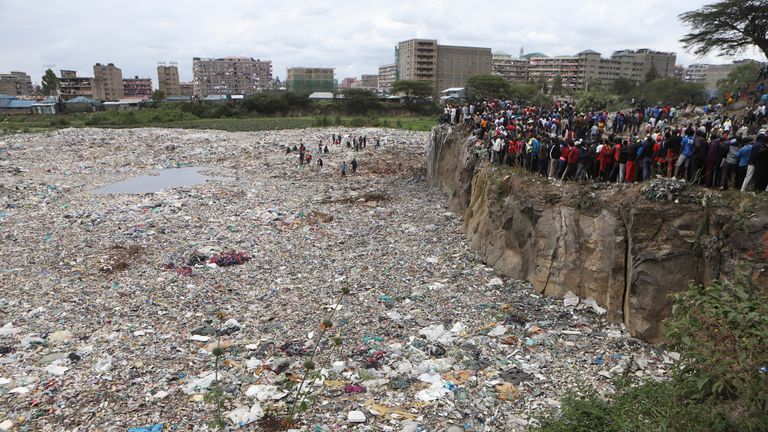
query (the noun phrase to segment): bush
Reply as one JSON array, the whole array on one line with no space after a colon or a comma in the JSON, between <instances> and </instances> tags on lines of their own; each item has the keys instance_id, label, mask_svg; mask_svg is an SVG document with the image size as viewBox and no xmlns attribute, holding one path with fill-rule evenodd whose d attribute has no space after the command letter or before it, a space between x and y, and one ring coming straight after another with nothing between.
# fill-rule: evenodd
<instances>
[{"instance_id":1,"label":"bush","mask_svg":"<svg viewBox=\"0 0 768 432\"><path fill-rule=\"evenodd\" d=\"M606 401L591 390L583 391L581 395L571 393L562 399L562 415L552 416L542 420L540 431L545 432L613 432L636 431L705 431L713 423L709 420L706 406L686 403L677 387L671 382L649 382L643 385L634 387L620 385L618 394L610 401ZM721 419L720 424L725 420Z\"/></svg>"},{"instance_id":2,"label":"bush","mask_svg":"<svg viewBox=\"0 0 768 432\"><path fill-rule=\"evenodd\" d=\"M623 383L611 400L604 400L591 391L567 395L562 402L561 413L541 419L541 431L549 432L570 431L608 432L619 431L765 431L768 424L768 305L766 292L751 290L749 281L716 281L709 286L693 285L686 291L675 296L671 317L666 322L671 345L682 352L682 359L669 382L646 382L631 386Z\"/></svg>"},{"instance_id":3,"label":"bush","mask_svg":"<svg viewBox=\"0 0 768 432\"><path fill-rule=\"evenodd\" d=\"M577 109L583 112L592 111L601 111L606 109L614 100L612 96L600 90L590 91L578 93L576 96L576 105Z\"/></svg>"},{"instance_id":4,"label":"bush","mask_svg":"<svg viewBox=\"0 0 768 432\"><path fill-rule=\"evenodd\" d=\"M764 293L748 289L748 283L736 283L728 281L717 281L707 287L695 284L687 291L677 295L671 316L667 323L668 335L675 346L683 353L683 363L678 379L694 390L693 396L738 401L741 409L748 411L768 412L768 327L768 296Z\"/></svg>"}]
</instances>

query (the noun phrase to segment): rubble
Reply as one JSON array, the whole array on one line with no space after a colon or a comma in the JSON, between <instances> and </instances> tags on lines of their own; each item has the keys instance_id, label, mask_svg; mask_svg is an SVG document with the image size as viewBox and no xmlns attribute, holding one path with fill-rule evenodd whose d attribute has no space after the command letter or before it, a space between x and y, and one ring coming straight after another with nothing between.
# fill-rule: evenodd
<instances>
[{"instance_id":1,"label":"rubble","mask_svg":"<svg viewBox=\"0 0 768 432\"><path fill-rule=\"evenodd\" d=\"M22 430L125 430L130 424L149 429L206 431L216 409L206 398L216 380L229 402L225 416L231 429L257 430L291 407L309 355L318 347L314 362L317 375L306 384L313 400L293 428L302 432L355 427L359 431L524 430L549 409L556 409L563 394L586 384L605 396L615 391L613 377L628 372L638 379L666 379L668 364L680 358L630 337L624 327L609 323L598 304L550 299L534 293L529 284L496 275L466 243L460 218L447 211L447 196L423 182L426 133L375 129L318 129L249 133L152 129L71 129L7 138L7 157L0 162L0 237L0 325L0 424ZM203 167L201 173L229 178L143 194L92 194L94 188L170 166ZM298 167L292 155L286 158L283 146L305 142L310 150L333 133L387 137L385 146L356 151L331 144L322 169ZM341 179L337 166L356 157L358 172ZM333 310L332 326L318 343L320 324ZM219 372L214 369L214 348L224 349ZM351 291L339 301L342 287Z\"/></svg>"}]
</instances>

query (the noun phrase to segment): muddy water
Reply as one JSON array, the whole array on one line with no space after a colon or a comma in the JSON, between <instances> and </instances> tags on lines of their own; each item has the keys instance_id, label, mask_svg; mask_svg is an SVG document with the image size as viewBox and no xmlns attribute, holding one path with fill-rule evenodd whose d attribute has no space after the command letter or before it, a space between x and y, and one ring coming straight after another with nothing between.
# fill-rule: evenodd
<instances>
[{"instance_id":1,"label":"muddy water","mask_svg":"<svg viewBox=\"0 0 768 432\"><path fill-rule=\"evenodd\" d=\"M230 181L234 179L228 177L208 176L199 172L205 168L195 167L185 167L181 168L173 168L156 171L150 174L130 178L120 182L111 184L101 188L92 191L92 193L100 195L105 194L136 194L155 193L165 189L177 187L187 187L202 184L209 180Z\"/></svg>"}]
</instances>

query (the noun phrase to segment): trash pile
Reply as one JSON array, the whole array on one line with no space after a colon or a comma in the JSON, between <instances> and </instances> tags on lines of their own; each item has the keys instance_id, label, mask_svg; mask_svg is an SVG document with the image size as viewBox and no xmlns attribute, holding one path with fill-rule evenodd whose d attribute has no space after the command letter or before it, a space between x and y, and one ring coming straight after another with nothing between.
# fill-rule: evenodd
<instances>
[{"instance_id":1,"label":"trash pile","mask_svg":"<svg viewBox=\"0 0 768 432\"><path fill-rule=\"evenodd\" d=\"M291 428L303 431L526 431L542 414L558 407L561 396L584 385L610 396L616 379L666 379L669 367L680 357L630 337L622 326L608 323L601 305L571 294L560 300L541 297L526 283L499 277L466 245L460 219L446 209L446 195L427 186L422 177L426 133L376 129L318 129L246 133L212 131L67 129L61 131L3 138L7 154L0 162L0 210L0 431L169 430L208 431L216 413L216 398L224 399L222 416L230 430L280 430L302 391L310 396ZM205 166L205 172L233 179L145 194L94 195L89 190L166 166ZM283 145L304 142L312 149L321 139L330 144L322 169L299 167L293 156L285 157ZM330 143L331 133L387 137L385 146L355 151ZM338 166L354 157L360 163L357 172L341 179ZM217 370L213 353L223 351Z\"/></svg>"},{"instance_id":2,"label":"trash pile","mask_svg":"<svg viewBox=\"0 0 768 432\"><path fill-rule=\"evenodd\" d=\"M641 192L646 199L650 201L665 202L672 202L679 203L679 200L686 190L687 192L689 184L683 180L673 178L669 178L657 176L641 189Z\"/></svg>"}]
</instances>

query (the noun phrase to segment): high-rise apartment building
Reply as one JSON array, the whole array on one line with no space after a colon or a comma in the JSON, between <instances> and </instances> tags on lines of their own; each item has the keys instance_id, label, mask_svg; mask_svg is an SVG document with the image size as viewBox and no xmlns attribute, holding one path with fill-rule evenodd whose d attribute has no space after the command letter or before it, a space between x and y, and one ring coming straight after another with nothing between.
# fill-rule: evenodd
<instances>
[{"instance_id":1,"label":"high-rise apartment building","mask_svg":"<svg viewBox=\"0 0 768 432\"><path fill-rule=\"evenodd\" d=\"M384 94L390 94L394 83L396 79L397 75L397 64L390 64L386 65L379 66L378 79L378 89L379 93Z\"/></svg>"},{"instance_id":2,"label":"high-rise apartment building","mask_svg":"<svg viewBox=\"0 0 768 432\"><path fill-rule=\"evenodd\" d=\"M205 58L194 57L193 62L193 75L194 95L201 98L211 95L251 95L272 87L272 62L245 57Z\"/></svg>"},{"instance_id":3,"label":"high-rise apartment building","mask_svg":"<svg viewBox=\"0 0 768 432\"><path fill-rule=\"evenodd\" d=\"M334 68L308 67L292 67L287 70L286 87L287 91L295 93L332 92L337 91L337 83L334 77L335 72Z\"/></svg>"},{"instance_id":4,"label":"high-rise apartment building","mask_svg":"<svg viewBox=\"0 0 768 432\"><path fill-rule=\"evenodd\" d=\"M59 95L63 100L67 100L82 96L90 99L94 99L94 78L90 77L78 77L76 71L68 70L60 70L59 87Z\"/></svg>"},{"instance_id":5,"label":"high-rise apartment building","mask_svg":"<svg viewBox=\"0 0 768 432\"><path fill-rule=\"evenodd\" d=\"M492 52L490 48L438 45L437 68L437 85L436 89L439 93L446 89L450 88L465 87L470 77L480 75L490 75L492 70Z\"/></svg>"},{"instance_id":6,"label":"high-rise apartment building","mask_svg":"<svg viewBox=\"0 0 768 432\"><path fill-rule=\"evenodd\" d=\"M396 52L397 75L396 80L416 80L429 82L434 90L437 84L437 40L421 39L412 39L399 43Z\"/></svg>"},{"instance_id":7,"label":"high-rise apartment building","mask_svg":"<svg viewBox=\"0 0 768 432\"><path fill-rule=\"evenodd\" d=\"M30 76L23 72L17 71L13 71L7 74L0 74L0 94L15 96L33 96L34 90Z\"/></svg>"},{"instance_id":8,"label":"high-rise apartment building","mask_svg":"<svg viewBox=\"0 0 768 432\"><path fill-rule=\"evenodd\" d=\"M153 90L152 82L151 78L140 78L136 76L133 78L123 79L124 96L135 98L139 97L146 98L151 97Z\"/></svg>"},{"instance_id":9,"label":"high-rise apartment building","mask_svg":"<svg viewBox=\"0 0 768 432\"><path fill-rule=\"evenodd\" d=\"M528 70L529 62L524 59L515 59L512 55L501 52L493 53L492 62L492 74L500 76L510 81L517 82L526 82L528 79Z\"/></svg>"},{"instance_id":10,"label":"high-rise apartment building","mask_svg":"<svg viewBox=\"0 0 768 432\"><path fill-rule=\"evenodd\" d=\"M492 69L492 53L490 48L438 45L437 40L425 39L412 39L398 43L396 51L397 79L426 81L431 84L435 95L447 88L465 86L469 78L473 76L490 74Z\"/></svg>"},{"instance_id":11,"label":"high-rise apartment building","mask_svg":"<svg viewBox=\"0 0 768 432\"><path fill-rule=\"evenodd\" d=\"M103 101L120 99L124 97L123 81L121 69L117 68L112 62L105 65L97 63L93 66L94 74L93 84L94 94L94 98Z\"/></svg>"},{"instance_id":12,"label":"high-rise apartment building","mask_svg":"<svg viewBox=\"0 0 768 432\"><path fill-rule=\"evenodd\" d=\"M157 64L158 85L158 89L167 96L178 96L182 95L181 93L178 69L178 65L175 61L168 64L161 62Z\"/></svg>"}]
</instances>

